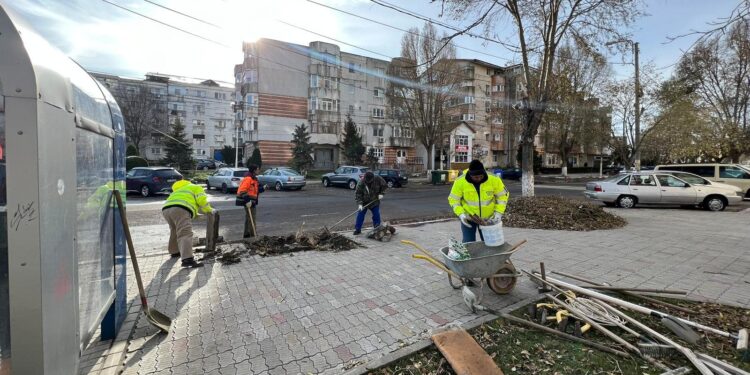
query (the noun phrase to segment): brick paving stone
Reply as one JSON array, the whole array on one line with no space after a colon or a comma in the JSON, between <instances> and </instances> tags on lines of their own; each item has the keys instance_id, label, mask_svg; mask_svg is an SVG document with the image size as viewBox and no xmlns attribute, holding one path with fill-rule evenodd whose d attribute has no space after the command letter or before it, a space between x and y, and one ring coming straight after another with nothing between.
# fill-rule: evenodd
<instances>
[{"instance_id":1,"label":"brick paving stone","mask_svg":"<svg viewBox=\"0 0 750 375\"><path fill-rule=\"evenodd\" d=\"M132 297L128 319L135 327L129 345L123 374L142 374L170 371L175 374L218 372L238 373L341 372L341 366L352 359L369 360L376 359L401 346L428 337L431 330L451 322L466 323L476 318L464 306L460 293L450 288L443 273L428 265L411 261L398 241L340 253L306 252L290 257L251 257L229 267L208 261L203 269L183 270L163 255L163 226L133 227L139 251L145 251L141 266L150 304L173 317L173 329L169 336L162 336L142 318L135 283L128 283L128 295ZM750 223L750 214L666 209L662 210L613 210L630 222L626 228L608 231L574 232L505 228L506 239L513 243L525 238L529 241L512 259L517 268L532 268L544 260L551 269L586 275L595 280L619 285L656 287L689 290L688 297L703 298L746 307L750 305L750 255L746 251L746 231ZM415 240L435 255L449 237L459 235L456 221L399 228L399 237ZM497 309L536 295L535 286L523 277L510 295L499 297L490 292L485 295L485 303ZM98 355L93 344L82 356L81 367L94 368Z\"/></svg>"}]
</instances>

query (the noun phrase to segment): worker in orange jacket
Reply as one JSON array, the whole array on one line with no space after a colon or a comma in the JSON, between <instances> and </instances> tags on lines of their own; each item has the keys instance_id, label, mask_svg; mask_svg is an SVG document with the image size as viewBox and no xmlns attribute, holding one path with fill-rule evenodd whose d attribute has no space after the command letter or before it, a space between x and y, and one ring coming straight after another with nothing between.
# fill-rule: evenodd
<instances>
[{"instance_id":1,"label":"worker in orange jacket","mask_svg":"<svg viewBox=\"0 0 750 375\"><path fill-rule=\"evenodd\" d=\"M241 182L237 191L236 204L242 206L250 204L249 214L252 215L252 222L246 211L245 225L244 228L243 238L255 237L256 235L255 229L252 223L256 222L256 207L258 204L259 194L265 191L264 186L260 185L257 179L256 174L258 168L257 165L252 164L248 166L248 172Z\"/></svg>"}]
</instances>

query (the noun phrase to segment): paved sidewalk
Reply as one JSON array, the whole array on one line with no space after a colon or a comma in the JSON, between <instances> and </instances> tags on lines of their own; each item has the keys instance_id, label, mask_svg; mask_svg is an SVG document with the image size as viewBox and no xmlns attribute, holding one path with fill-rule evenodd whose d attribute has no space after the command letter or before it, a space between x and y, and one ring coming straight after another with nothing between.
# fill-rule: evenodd
<instances>
[{"instance_id":1,"label":"paved sidewalk","mask_svg":"<svg viewBox=\"0 0 750 375\"><path fill-rule=\"evenodd\" d=\"M445 275L426 263L408 258L414 251L397 242L378 243L359 237L368 248L338 253L305 252L290 256L245 258L240 264L225 266L215 262L197 270L181 270L178 263L161 253L150 252L140 259L151 306L173 317L173 329L169 335L158 334L143 318L138 318L127 351L124 374L177 373L257 374L340 373L346 368L376 360L393 351L428 337L433 329L451 323L468 324L479 318L467 310L461 299L461 293L450 288ZM548 269L575 273L619 285L681 289L690 291L688 297L713 300L745 307L750 306L750 254L747 250L750 239L750 213L713 213L701 211L662 209L614 210L631 223L621 230L582 232L549 231L506 228L506 239L511 243L526 238L529 242L512 258L517 267L533 268L543 260ZM451 236L459 236L458 223L454 221L399 228L397 239L410 239L436 252ZM499 308L536 296L534 284L522 277L513 293L502 298L488 292L486 304ZM94 359L86 363L83 373L94 373L103 361ZM135 298L130 313L137 317L139 306ZM135 282L130 282L129 295L136 297Z\"/></svg>"}]
</instances>

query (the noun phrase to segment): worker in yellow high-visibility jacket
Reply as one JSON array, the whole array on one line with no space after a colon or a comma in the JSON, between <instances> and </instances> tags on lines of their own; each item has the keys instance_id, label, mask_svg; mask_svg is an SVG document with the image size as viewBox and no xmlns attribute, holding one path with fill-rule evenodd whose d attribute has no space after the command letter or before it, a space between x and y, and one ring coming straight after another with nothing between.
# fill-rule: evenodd
<instances>
[{"instance_id":1,"label":"worker in yellow high-visibility jacket","mask_svg":"<svg viewBox=\"0 0 750 375\"><path fill-rule=\"evenodd\" d=\"M459 218L464 242L471 242L476 241L476 233L479 225L472 221L470 216L474 215L483 219L493 219L501 220L507 206L509 195L501 178L487 173L482 163L478 160L473 160L462 176L456 179L452 187L448 200L454 212ZM480 229L480 238L484 239Z\"/></svg>"},{"instance_id":2,"label":"worker in yellow high-visibility jacket","mask_svg":"<svg viewBox=\"0 0 750 375\"><path fill-rule=\"evenodd\" d=\"M168 224L170 229L170 235L168 247L168 251L172 257L181 257L182 261L182 267L191 268L202 267L203 264L195 261L193 257L192 240L193 234L191 220L200 213L213 214L216 212L208 203L206 194L202 187L193 184L186 180L179 180L172 185L173 192L170 194L163 206L162 213Z\"/></svg>"}]
</instances>

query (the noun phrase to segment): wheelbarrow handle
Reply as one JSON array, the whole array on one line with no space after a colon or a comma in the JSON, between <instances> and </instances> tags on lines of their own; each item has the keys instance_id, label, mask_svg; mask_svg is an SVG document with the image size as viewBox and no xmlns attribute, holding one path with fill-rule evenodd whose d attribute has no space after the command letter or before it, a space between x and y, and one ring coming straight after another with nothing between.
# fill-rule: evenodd
<instances>
[{"instance_id":1,"label":"wheelbarrow handle","mask_svg":"<svg viewBox=\"0 0 750 375\"><path fill-rule=\"evenodd\" d=\"M504 253L505 254L511 254L517 251L521 246L527 242L526 238L525 240L524 238L523 240L513 246L511 249Z\"/></svg>"},{"instance_id":2,"label":"wheelbarrow handle","mask_svg":"<svg viewBox=\"0 0 750 375\"><path fill-rule=\"evenodd\" d=\"M414 247L421 252L430 258L432 258L434 259L432 255L426 250L422 247L414 242L409 240L401 240L402 245L403 244L410 245Z\"/></svg>"},{"instance_id":3,"label":"wheelbarrow handle","mask_svg":"<svg viewBox=\"0 0 750 375\"><path fill-rule=\"evenodd\" d=\"M433 258L428 256L418 254L414 254L413 253L412 258L425 260L444 271L449 274L449 275L458 279L461 280L461 277L460 277L452 271L445 266L444 264Z\"/></svg>"}]
</instances>

